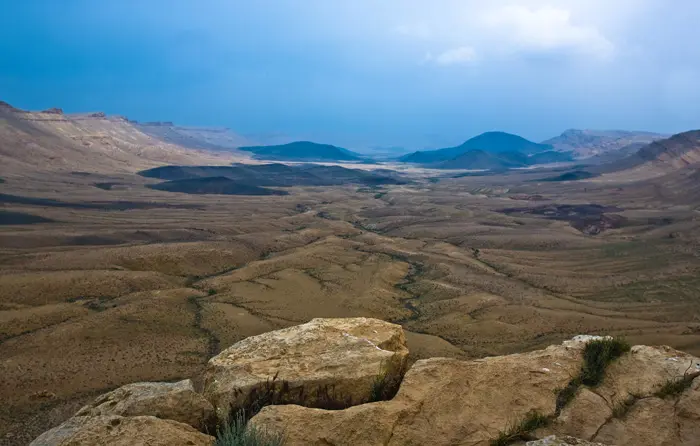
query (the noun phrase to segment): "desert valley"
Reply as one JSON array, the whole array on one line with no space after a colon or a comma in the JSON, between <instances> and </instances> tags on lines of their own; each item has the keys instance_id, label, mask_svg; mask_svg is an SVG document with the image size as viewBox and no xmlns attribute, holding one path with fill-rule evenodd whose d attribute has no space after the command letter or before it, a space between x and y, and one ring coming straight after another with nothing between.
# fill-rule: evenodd
<instances>
[{"instance_id":1,"label":"desert valley","mask_svg":"<svg viewBox=\"0 0 700 446\"><path fill-rule=\"evenodd\" d=\"M244 338L320 318L371 317L402 325L406 333L410 361L432 357L469 359L537 350L580 334L620 335L634 344L667 345L700 356L700 130L670 136L639 132L570 131L540 144L497 131L483 134L457 147L414 153L379 161L339 147L308 142L257 146L225 129L179 127L170 123L145 124L99 113L68 115L57 109L29 113L0 103L0 352L0 445L25 445L46 429L61 423L97 395L134 381L171 381L201 375L209 358Z\"/></svg>"}]
</instances>

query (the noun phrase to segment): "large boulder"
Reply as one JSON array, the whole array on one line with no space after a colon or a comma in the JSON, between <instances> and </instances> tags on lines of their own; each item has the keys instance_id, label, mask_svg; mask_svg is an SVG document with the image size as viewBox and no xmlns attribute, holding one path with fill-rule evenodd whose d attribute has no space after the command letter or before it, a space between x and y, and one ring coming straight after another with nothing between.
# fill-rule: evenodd
<instances>
[{"instance_id":1,"label":"large boulder","mask_svg":"<svg viewBox=\"0 0 700 446\"><path fill-rule=\"evenodd\" d=\"M390 401L367 404L339 411L312 409L291 405L266 407L250 421L256 426L269 431L283 432L287 439L286 446L319 445L353 446L361 444L367 446L406 446L476 444L486 445L511 424L521 420L530 412L537 411L545 415L553 415L556 410L556 396L553 390L565 386L581 367L580 344L566 346L554 346L542 351L468 361L438 358L417 361L406 374L397 395Z\"/></svg>"},{"instance_id":2,"label":"large boulder","mask_svg":"<svg viewBox=\"0 0 700 446\"><path fill-rule=\"evenodd\" d=\"M215 424L214 408L203 396L195 392L191 380L187 379L176 383L154 382L147 382L128 384L108 393L102 395L78 411L75 416L99 416L104 415L137 416L144 415L173 420L190 425L199 430L213 429Z\"/></svg>"},{"instance_id":3,"label":"large boulder","mask_svg":"<svg viewBox=\"0 0 700 446\"><path fill-rule=\"evenodd\" d=\"M314 319L308 323L251 337L237 343L210 360L206 371L204 396L213 403L221 420L239 409L252 410L267 404L297 404L305 406L339 409L381 398L386 388L400 383L408 353L404 332L400 326L379 320L367 318Z\"/></svg>"},{"instance_id":4,"label":"large boulder","mask_svg":"<svg viewBox=\"0 0 700 446\"><path fill-rule=\"evenodd\" d=\"M688 388L662 398L655 395L664 383L700 369L698 359L667 347L636 347L608 366L602 384L594 388L581 387L567 406L556 408L557 394L578 374L582 364L581 350L591 338L582 337L541 351L469 361L446 359L419 360L406 374L399 392L392 400L362 405L339 411L320 410L291 405L266 407L250 421L257 427L286 434L287 446L318 445L350 446L360 444L368 446L401 446L470 444L484 446L535 411L550 418L549 425L530 432L534 437L549 441L540 444L561 444L562 438L578 437L581 444L697 446L700 435L700 378L696 378Z\"/></svg>"},{"instance_id":5,"label":"large boulder","mask_svg":"<svg viewBox=\"0 0 700 446\"><path fill-rule=\"evenodd\" d=\"M149 416L126 417L116 416L98 416L94 417L75 417L68 420L59 426L44 433L32 442L29 446L177 446L212 446L215 440L213 436L206 435L186 424L170 420L165 420Z\"/></svg>"}]
</instances>

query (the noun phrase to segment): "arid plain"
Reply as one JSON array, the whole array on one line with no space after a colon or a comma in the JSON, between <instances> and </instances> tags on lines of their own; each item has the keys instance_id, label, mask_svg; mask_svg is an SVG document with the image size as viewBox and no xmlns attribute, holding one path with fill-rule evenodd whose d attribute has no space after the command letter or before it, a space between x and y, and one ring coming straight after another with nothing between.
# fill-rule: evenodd
<instances>
[{"instance_id":1,"label":"arid plain","mask_svg":"<svg viewBox=\"0 0 700 446\"><path fill-rule=\"evenodd\" d=\"M44 430L61 422L94 396L129 382L174 380L199 374L210 356L244 337L322 317L369 316L400 323L409 331L409 348L414 358L443 356L471 358L537 349L581 333L622 335L634 343L665 344L700 355L699 246L700 224L692 198L670 199L668 181L639 183L625 176L607 175L586 181L560 183L536 181L546 175L539 171L519 171L500 175L451 177L443 173L403 170L407 184L366 187L355 185L286 188L288 196L191 195L153 190L144 186L155 182L128 170L106 169L2 171L3 210L48 219L34 224L0 225L0 445L25 444ZM45 200L33 203L7 197L27 197ZM109 191L95 185L111 183Z\"/></svg>"}]
</instances>

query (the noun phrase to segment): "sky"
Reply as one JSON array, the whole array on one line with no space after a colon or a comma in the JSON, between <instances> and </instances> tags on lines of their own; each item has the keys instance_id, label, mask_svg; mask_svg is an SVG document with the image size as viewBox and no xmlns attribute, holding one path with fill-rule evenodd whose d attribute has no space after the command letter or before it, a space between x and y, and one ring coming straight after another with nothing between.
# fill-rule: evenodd
<instances>
[{"instance_id":1,"label":"sky","mask_svg":"<svg viewBox=\"0 0 700 446\"><path fill-rule=\"evenodd\" d=\"M671 133L700 128L700 1L694 0L160 0L27 0L3 2L0 24L0 99L24 109L62 108L67 112L103 111L142 121L171 121L185 125L224 126L244 135L283 135L349 147L400 146L410 148L427 148L458 144L482 132L501 129L539 142L570 128L646 130Z\"/></svg>"}]
</instances>

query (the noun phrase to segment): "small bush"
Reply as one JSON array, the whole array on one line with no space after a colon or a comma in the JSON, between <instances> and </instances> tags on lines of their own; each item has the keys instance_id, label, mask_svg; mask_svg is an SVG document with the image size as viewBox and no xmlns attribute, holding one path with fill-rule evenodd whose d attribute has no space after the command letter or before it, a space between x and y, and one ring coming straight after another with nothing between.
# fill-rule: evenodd
<instances>
[{"instance_id":1,"label":"small bush","mask_svg":"<svg viewBox=\"0 0 700 446\"><path fill-rule=\"evenodd\" d=\"M398 391L405 372L405 363L399 360L392 358L391 360L382 364L380 373L375 379L370 390L370 402L384 401L392 399Z\"/></svg>"},{"instance_id":2,"label":"small bush","mask_svg":"<svg viewBox=\"0 0 700 446\"><path fill-rule=\"evenodd\" d=\"M626 341L616 338L606 338L604 339L594 340L587 343L584 349L584 364L581 371L580 380L582 384L593 387L599 385L603 380L607 366L613 361L630 350L630 346Z\"/></svg>"},{"instance_id":3,"label":"small bush","mask_svg":"<svg viewBox=\"0 0 700 446\"><path fill-rule=\"evenodd\" d=\"M700 375L697 372L692 374L687 374L679 378L670 379L664 383L660 389L653 394L660 398L665 398L678 396L691 386L694 379Z\"/></svg>"},{"instance_id":4,"label":"small bush","mask_svg":"<svg viewBox=\"0 0 700 446\"><path fill-rule=\"evenodd\" d=\"M215 442L215 446L281 446L285 443L283 435L269 433L263 430L258 429L253 426L246 424L246 418L243 411L239 411L233 419L227 424L217 430L217 437Z\"/></svg>"},{"instance_id":5,"label":"small bush","mask_svg":"<svg viewBox=\"0 0 700 446\"><path fill-rule=\"evenodd\" d=\"M212 296L218 293L217 292L215 289L211 288L207 290L209 291L207 292L208 296Z\"/></svg>"},{"instance_id":6,"label":"small bush","mask_svg":"<svg viewBox=\"0 0 700 446\"><path fill-rule=\"evenodd\" d=\"M506 446L517 441L527 441L532 439L531 433L537 429L548 426L552 419L538 412L534 411L528 414L523 420L510 426L506 432L500 432L499 437L490 442L491 446Z\"/></svg>"},{"instance_id":7,"label":"small bush","mask_svg":"<svg viewBox=\"0 0 700 446\"><path fill-rule=\"evenodd\" d=\"M566 387L556 392L557 396L556 400L556 404L557 416L561 410L569 404L575 397L581 384L579 376L569 382Z\"/></svg>"}]
</instances>

